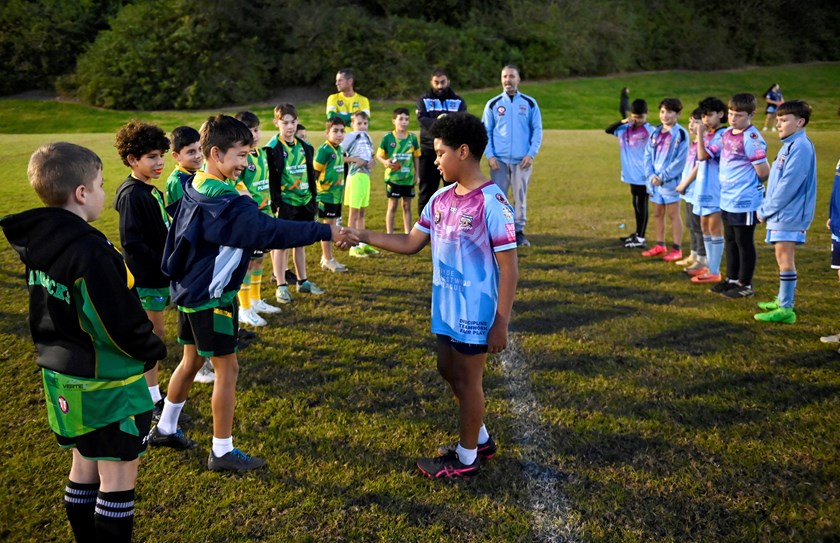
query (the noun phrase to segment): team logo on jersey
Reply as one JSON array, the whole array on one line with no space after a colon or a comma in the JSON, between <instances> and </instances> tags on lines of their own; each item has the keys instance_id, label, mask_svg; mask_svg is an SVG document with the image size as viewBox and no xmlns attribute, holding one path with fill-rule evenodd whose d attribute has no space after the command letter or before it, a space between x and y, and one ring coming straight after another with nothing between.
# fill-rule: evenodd
<instances>
[{"instance_id":1,"label":"team logo on jersey","mask_svg":"<svg viewBox=\"0 0 840 543\"><path fill-rule=\"evenodd\" d=\"M63 414L67 414L69 411L69 405L67 401L63 396L59 396L58 398L58 402L59 408Z\"/></svg>"},{"instance_id":2,"label":"team logo on jersey","mask_svg":"<svg viewBox=\"0 0 840 543\"><path fill-rule=\"evenodd\" d=\"M453 205L453 206L450 207L450 212L453 213L457 212L457 207Z\"/></svg>"},{"instance_id":3,"label":"team logo on jersey","mask_svg":"<svg viewBox=\"0 0 840 543\"><path fill-rule=\"evenodd\" d=\"M466 230L472 228L473 219L472 215L463 214L460 219L459 225L462 230Z\"/></svg>"},{"instance_id":4,"label":"team logo on jersey","mask_svg":"<svg viewBox=\"0 0 840 543\"><path fill-rule=\"evenodd\" d=\"M497 109L497 112L499 116L504 116L506 112L506 108L505 107L500 105Z\"/></svg>"},{"instance_id":5,"label":"team logo on jersey","mask_svg":"<svg viewBox=\"0 0 840 543\"><path fill-rule=\"evenodd\" d=\"M751 132L750 135L751 139L758 139L759 136L757 132Z\"/></svg>"},{"instance_id":6,"label":"team logo on jersey","mask_svg":"<svg viewBox=\"0 0 840 543\"><path fill-rule=\"evenodd\" d=\"M434 219L434 223L437 224L440 222L442 216L440 211L438 210L435 211Z\"/></svg>"},{"instance_id":7,"label":"team logo on jersey","mask_svg":"<svg viewBox=\"0 0 840 543\"><path fill-rule=\"evenodd\" d=\"M396 146L396 142L392 142L389 144L391 148L395 148Z\"/></svg>"},{"instance_id":8,"label":"team logo on jersey","mask_svg":"<svg viewBox=\"0 0 840 543\"><path fill-rule=\"evenodd\" d=\"M253 172L256 171L256 165L252 164L248 164L248 166L247 168L249 172Z\"/></svg>"},{"instance_id":9,"label":"team logo on jersey","mask_svg":"<svg viewBox=\"0 0 840 543\"><path fill-rule=\"evenodd\" d=\"M336 154L334 153L331 154L331 159L334 160L336 160Z\"/></svg>"},{"instance_id":10,"label":"team logo on jersey","mask_svg":"<svg viewBox=\"0 0 840 543\"><path fill-rule=\"evenodd\" d=\"M288 158L288 154L286 150L284 149L283 151L283 155L284 159Z\"/></svg>"},{"instance_id":11,"label":"team logo on jersey","mask_svg":"<svg viewBox=\"0 0 840 543\"><path fill-rule=\"evenodd\" d=\"M520 115L524 115L527 114L527 108L525 105L521 105L520 108Z\"/></svg>"},{"instance_id":12,"label":"team logo on jersey","mask_svg":"<svg viewBox=\"0 0 840 543\"><path fill-rule=\"evenodd\" d=\"M337 103L338 106L343 106L344 104L343 100L338 100Z\"/></svg>"},{"instance_id":13,"label":"team logo on jersey","mask_svg":"<svg viewBox=\"0 0 840 543\"><path fill-rule=\"evenodd\" d=\"M495 196L498 201L504 205L509 205L505 197L505 196L500 193L497 193Z\"/></svg>"},{"instance_id":14,"label":"team logo on jersey","mask_svg":"<svg viewBox=\"0 0 840 543\"><path fill-rule=\"evenodd\" d=\"M508 206L504 206L502 210L502 213L505 218L509 220L513 220L514 218L513 214Z\"/></svg>"}]
</instances>

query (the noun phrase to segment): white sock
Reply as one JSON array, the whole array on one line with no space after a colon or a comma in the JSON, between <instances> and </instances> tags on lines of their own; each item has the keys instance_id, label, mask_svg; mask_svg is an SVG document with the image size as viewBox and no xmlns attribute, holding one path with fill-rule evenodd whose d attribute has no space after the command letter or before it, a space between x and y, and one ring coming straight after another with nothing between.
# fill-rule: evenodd
<instances>
[{"instance_id":1,"label":"white sock","mask_svg":"<svg viewBox=\"0 0 840 543\"><path fill-rule=\"evenodd\" d=\"M477 448L473 449L468 449L462 448L460 441L456 449L456 453L460 462L465 465L470 465L474 463L476 459L477 455Z\"/></svg>"},{"instance_id":2,"label":"white sock","mask_svg":"<svg viewBox=\"0 0 840 543\"><path fill-rule=\"evenodd\" d=\"M159 433L166 435L173 435L177 430L177 423L182 409L186 402L176 403L171 402L167 397L164 401L164 407L159 421L157 425Z\"/></svg>"},{"instance_id":3,"label":"white sock","mask_svg":"<svg viewBox=\"0 0 840 543\"><path fill-rule=\"evenodd\" d=\"M488 433L485 425L483 424L480 429L478 438L477 443L480 445L486 444L490 437L489 433Z\"/></svg>"},{"instance_id":4,"label":"white sock","mask_svg":"<svg viewBox=\"0 0 840 543\"><path fill-rule=\"evenodd\" d=\"M230 437L226 438L222 438L212 437L212 451L214 455L218 458L232 451L234 447L233 446L233 439L231 435Z\"/></svg>"},{"instance_id":5,"label":"white sock","mask_svg":"<svg viewBox=\"0 0 840 543\"><path fill-rule=\"evenodd\" d=\"M160 391L160 385L155 385L153 386L149 386L148 388L153 402L156 403L162 399L162 395Z\"/></svg>"}]
</instances>

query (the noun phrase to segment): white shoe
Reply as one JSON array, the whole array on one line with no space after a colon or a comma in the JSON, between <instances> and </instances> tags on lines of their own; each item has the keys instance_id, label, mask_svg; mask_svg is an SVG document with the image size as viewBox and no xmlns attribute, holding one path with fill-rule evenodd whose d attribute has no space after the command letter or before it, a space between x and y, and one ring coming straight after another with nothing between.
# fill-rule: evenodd
<instances>
[{"instance_id":1,"label":"white shoe","mask_svg":"<svg viewBox=\"0 0 840 543\"><path fill-rule=\"evenodd\" d=\"M338 262L334 257L333 259L327 260L321 259L321 268L324 270L328 270L334 272L346 272L348 267Z\"/></svg>"},{"instance_id":2,"label":"white shoe","mask_svg":"<svg viewBox=\"0 0 840 543\"><path fill-rule=\"evenodd\" d=\"M278 303L284 304L288 304L292 302L292 298L289 291L288 285L279 285L276 290L276 299Z\"/></svg>"},{"instance_id":3,"label":"white shoe","mask_svg":"<svg viewBox=\"0 0 840 543\"><path fill-rule=\"evenodd\" d=\"M267 321L261 317L255 312L253 308L248 309L244 309L240 308L239 313L239 322L242 324L251 325L249 326L259 327L267 325Z\"/></svg>"},{"instance_id":4,"label":"white shoe","mask_svg":"<svg viewBox=\"0 0 840 543\"><path fill-rule=\"evenodd\" d=\"M207 384L214 383L215 377L214 369L209 359L205 359L204 364L194 378L194 382Z\"/></svg>"},{"instance_id":5,"label":"white shoe","mask_svg":"<svg viewBox=\"0 0 840 543\"><path fill-rule=\"evenodd\" d=\"M840 343L840 334L834 334L836 335L824 336L819 339L823 343Z\"/></svg>"},{"instance_id":6,"label":"white shoe","mask_svg":"<svg viewBox=\"0 0 840 543\"><path fill-rule=\"evenodd\" d=\"M763 127L762 131L765 132L769 129L765 126L766 127Z\"/></svg>"},{"instance_id":7,"label":"white shoe","mask_svg":"<svg viewBox=\"0 0 840 543\"><path fill-rule=\"evenodd\" d=\"M257 313L276 314L281 312L281 309L279 307L273 306L261 299L259 300L251 300L252 309Z\"/></svg>"}]
</instances>

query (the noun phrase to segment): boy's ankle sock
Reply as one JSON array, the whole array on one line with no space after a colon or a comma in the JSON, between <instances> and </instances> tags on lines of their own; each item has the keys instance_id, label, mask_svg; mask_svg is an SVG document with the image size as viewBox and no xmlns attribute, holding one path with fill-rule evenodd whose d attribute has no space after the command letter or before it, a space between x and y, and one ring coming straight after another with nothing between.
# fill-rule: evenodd
<instances>
[{"instance_id":1,"label":"boy's ankle sock","mask_svg":"<svg viewBox=\"0 0 840 543\"><path fill-rule=\"evenodd\" d=\"M672 249L676 251L682 250L681 249L681 244L672 244Z\"/></svg>"},{"instance_id":2,"label":"boy's ankle sock","mask_svg":"<svg viewBox=\"0 0 840 543\"><path fill-rule=\"evenodd\" d=\"M459 461L465 465L470 465L474 463L476 459L477 455L477 448L471 449L465 449L459 442L456 451Z\"/></svg>"},{"instance_id":3,"label":"boy's ankle sock","mask_svg":"<svg viewBox=\"0 0 840 543\"><path fill-rule=\"evenodd\" d=\"M113 492L99 492L96 501L95 521L97 541L118 543L122 542L130 543L133 526L135 494L135 489Z\"/></svg>"},{"instance_id":4,"label":"boy's ankle sock","mask_svg":"<svg viewBox=\"0 0 840 543\"><path fill-rule=\"evenodd\" d=\"M261 286L263 270L261 268L252 271L250 277L249 297L251 301L253 301L257 301L261 299ZM249 305L253 305L253 302Z\"/></svg>"},{"instance_id":5,"label":"boy's ankle sock","mask_svg":"<svg viewBox=\"0 0 840 543\"><path fill-rule=\"evenodd\" d=\"M218 458L225 455L233 450L233 440L231 436L227 438L222 438L212 437L212 451L214 455Z\"/></svg>"},{"instance_id":6,"label":"boy's ankle sock","mask_svg":"<svg viewBox=\"0 0 840 543\"><path fill-rule=\"evenodd\" d=\"M96 528L94 516L99 483L85 484L68 481L66 486L63 500L67 516L76 541L96 541Z\"/></svg>"},{"instance_id":7,"label":"boy's ankle sock","mask_svg":"<svg viewBox=\"0 0 840 543\"><path fill-rule=\"evenodd\" d=\"M299 285L301 285L307 281L307 279L306 278L300 279L302 278L298 278L297 283Z\"/></svg>"},{"instance_id":8,"label":"boy's ankle sock","mask_svg":"<svg viewBox=\"0 0 840 543\"><path fill-rule=\"evenodd\" d=\"M479 430L479 434L477 442L480 445L486 444L490 437L490 436L484 424L483 423Z\"/></svg>"},{"instance_id":9,"label":"boy's ankle sock","mask_svg":"<svg viewBox=\"0 0 840 543\"><path fill-rule=\"evenodd\" d=\"M182 409L186 402L174 403L167 398L164 401L164 407L162 411L160 419L157 425L159 433L166 435L171 435L176 433L178 420Z\"/></svg>"},{"instance_id":10,"label":"boy's ankle sock","mask_svg":"<svg viewBox=\"0 0 840 543\"><path fill-rule=\"evenodd\" d=\"M656 245L659 246L665 247L666 245L667 244L663 241L658 241L657 240Z\"/></svg>"},{"instance_id":11,"label":"boy's ankle sock","mask_svg":"<svg viewBox=\"0 0 840 543\"><path fill-rule=\"evenodd\" d=\"M158 383L158 385L149 386L148 388L153 402L156 403L162 399L162 395L160 391L160 387Z\"/></svg>"},{"instance_id":12,"label":"boy's ankle sock","mask_svg":"<svg viewBox=\"0 0 840 543\"><path fill-rule=\"evenodd\" d=\"M780 272L779 276L780 280L779 299L779 306L783 308L793 308L794 305L795 291L797 284L798 278L796 270L792 270L790 271Z\"/></svg>"}]
</instances>

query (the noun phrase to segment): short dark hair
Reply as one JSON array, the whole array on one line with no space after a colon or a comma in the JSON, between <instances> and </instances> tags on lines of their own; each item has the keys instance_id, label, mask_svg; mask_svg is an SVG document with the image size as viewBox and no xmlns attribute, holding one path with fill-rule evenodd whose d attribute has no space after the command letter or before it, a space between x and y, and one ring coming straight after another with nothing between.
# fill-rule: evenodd
<instances>
[{"instance_id":1,"label":"short dark hair","mask_svg":"<svg viewBox=\"0 0 840 543\"><path fill-rule=\"evenodd\" d=\"M253 143L253 137L250 130L245 124L231 116L221 114L210 117L201 125L200 132L201 137L200 142L202 153L205 158L209 158L212 147L218 147L222 152L226 152L232 147L237 144L250 147Z\"/></svg>"},{"instance_id":2,"label":"short dark hair","mask_svg":"<svg viewBox=\"0 0 840 543\"><path fill-rule=\"evenodd\" d=\"M648 106L645 100L641 99L637 99L632 102L630 109L630 113L638 115L647 114L648 112Z\"/></svg>"},{"instance_id":3,"label":"short dark hair","mask_svg":"<svg viewBox=\"0 0 840 543\"><path fill-rule=\"evenodd\" d=\"M354 73L352 69L348 68L343 68L338 70L338 73L342 74L345 78L350 80L354 80Z\"/></svg>"},{"instance_id":4,"label":"short dark hair","mask_svg":"<svg viewBox=\"0 0 840 543\"><path fill-rule=\"evenodd\" d=\"M78 145L66 142L56 142L42 145L31 155L27 170L28 179L35 192L44 204L50 207L61 207L67 204L69 196L81 185L90 186L97 173L103 169L102 161L98 155L89 149Z\"/></svg>"},{"instance_id":5,"label":"short dark hair","mask_svg":"<svg viewBox=\"0 0 840 543\"><path fill-rule=\"evenodd\" d=\"M809 122L812 110L811 106L806 101L800 100L790 100L792 101L787 101L778 106L776 113L777 117L783 115L790 114L805 120L805 126Z\"/></svg>"},{"instance_id":6,"label":"short dark hair","mask_svg":"<svg viewBox=\"0 0 840 543\"><path fill-rule=\"evenodd\" d=\"M236 114L235 118L240 121L244 124L250 129L254 129L260 126L260 122L258 117L253 113L249 111L241 111Z\"/></svg>"},{"instance_id":7,"label":"short dark hair","mask_svg":"<svg viewBox=\"0 0 840 543\"><path fill-rule=\"evenodd\" d=\"M723 124L728 122L728 107L723 101L716 97L707 97L699 102L698 106L701 111L701 114L722 113L721 122Z\"/></svg>"},{"instance_id":8,"label":"short dark hair","mask_svg":"<svg viewBox=\"0 0 840 543\"><path fill-rule=\"evenodd\" d=\"M517 65L513 64L506 64L502 69L503 72L506 69L510 69L515 70L520 77L521 77L521 73L519 68Z\"/></svg>"},{"instance_id":9,"label":"short dark hair","mask_svg":"<svg viewBox=\"0 0 840 543\"><path fill-rule=\"evenodd\" d=\"M438 68L433 71L431 77L449 77L445 69Z\"/></svg>"},{"instance_id":10,"label":"short dark hair","mask_svg":"<svg viewBox=\"0 0 840 543\"><path fill-rule=\"evenodd\" d=\"M277 120L283 119L281 118L286 115L291 115L294 119L298 119L298 114L296 109L294 105L289 103L282 103L274 108L274 118Z\"/></svg>"},{"instance_id":11,"label":"short dark hair","mask_svg":"<svg viewBox=\"0 0 840 543\"><path fill-rule=\"evenodd\" d=\"M410 113L408 109L404 107L399 107L394 109L392 119L396 119L398 115L404 114L410 116Z\"/></svg>"},{"instance_id":12,"label":"short dark hair","mask_svg":"<svg viewBox=\"0 0 840 543\"><path fill-rule=\"evenodd\" d=\"M456 149L462 145L467 145L471 155L479 161L488 143L486 128L478 117L465 112L458 112L440 116L435 120L430 129L430 134L433 138L441 139L444 144Z\"/></svg>"},{"instance_id":13,"label":"short dark hair","mask_svg":"<svg viewBox=\"0 0 840 543\"><path fill-rule=\"evenodd\" d=\"M673 111L677 113L681 113L683 106L680 100L676 98L664 98L659 104L659 109L664 108L669 111Z\"/></svg>"},{"instance_id":14,"label":"short dark hair","mask_svg":"<svg viewBox=\"0 0 840 543\"><path fill-rule=\"evenodd\" d=\"M121 127L117 133L114 145L125 166L129 166L128 156L132 156L137 159L153 151L166 152L170 147L170 143L164 131L158 126L133 119Z\"/></svg>"},{"instance_id":15,"label":"short dark hair","mask_svg":"<svg viewBox=\"0 0 840 543\"><path fill-rule=\"evenodd\" d=\"M296 132L302 130L306 130L306 128L303 124L299 123L298 123L296 127Z\"/></svg>"},{"instance_id":16,"label":"short dark hair","mask_svg":"<svg viewBox=\"0 0 840 543\"><path fill-rule=\"evenodd\" d=\"M702 118L703 111L700 107L696 107L691 113L690 118L692 118L696 120L701 120Z\"/></svg>"},{"instance_id":17,"label":"short dark hair","mask_svg":"<svg viewBox=\"0 0 840 543\"><path fill-rule=\"evenodd\" d=\"M745 112L749 114L754 113L756 109L756 101L755 96L749 93L740 93L733 96L729 101L728 108L738 112Z\"/></svg>"},{"instance_id":18,"label":"short dark hair","mask_svg":"<svg viewBox=\"0 0 840 543\"><path fill-rule=\"evenodd\" d=\"M172 130L170 137L172 144L172 150L179 153L183 148L199 141L200 139L200 135L198 131L189 126L179 126Z\"/></svg>"},{"instance_id":19,"label":"short dark hair","mask_svg":"<svg viewBox=\"0 0 840 543\"><path fill-rule=\"evenodd\" d=\"M335 116L328 119L325 124L328 131L332 126L339 126L346 127L346 123L345 123L344 119L339 116Z\"/></svg>"}]
</instances>

